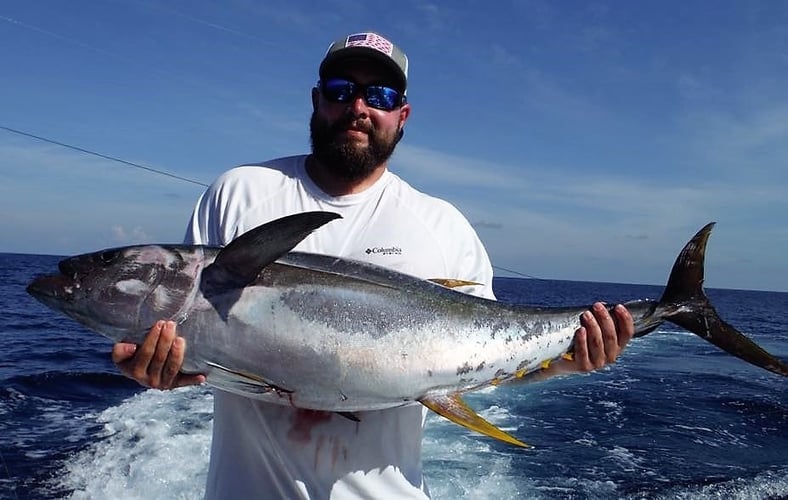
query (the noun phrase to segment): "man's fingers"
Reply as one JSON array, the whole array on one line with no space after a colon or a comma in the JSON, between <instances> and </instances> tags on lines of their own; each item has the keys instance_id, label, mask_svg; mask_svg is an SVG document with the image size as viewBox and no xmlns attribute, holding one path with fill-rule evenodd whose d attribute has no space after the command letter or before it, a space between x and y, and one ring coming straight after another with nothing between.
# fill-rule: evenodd
<instances>
[{"instance_id":1,"label":"man's fingers","mask_svg":"<svg viewBox=\"0 0 788 500\"><path fill-rule=\"evenodd\" d=\"M586 339L588 354L588 359L591 365L591 369L600 368L604 366L606 358L603 337L600 325L593 313L587 310L583 315L581 321L587 332Z\"/></svg>"},{"instance_id":2,"label":"man's fingers","mask_svg":"<svg viewBox=\"0 0 788 500\"><path fill-rule=\"evenodd\" d=\"M158 322L157 325L161 324L157 342L150 361L147 368L147 374L150 386L156 388L168 388L163 383L163 374L165 363L167 364L171 349L176 338L174 321Z\"/></svg>"},{"instance_id":3,"label":"man's fingers","mask_svg":"<svg viewBox=\"0 0 788 500\"><path fill-rule=\"evenodd\" d=\"M119 343L113 346L112 358L123 374L148 387L161 388L163 367L168 358L170 348L175 338L175 326L173 322L158 321L150 330L141 345L137 346L131 344Z\"/></svg>"},{"instance_id":4,"label":"man's fingers","mask_svg":"<svg viewBox=\"0 0 788 500\"><path fill-rule=\"evenodd\" d=\"M176 337L173 341L169 350L167 359L161 374L161 388L171 388L176 387L176 379L178 376L181 365L182 365L185 352L185 340L181 337Z\"/></svg>"},{"instance_id":5,"label":"man's fingers","mask_svg":"<svg viewBox=\"0 0 788 500\"><path fill-rule=\"evenodd\" d=\"M197 385L205 383L206 379L205 375L200 374L194 375L188 375L180 374L175 380L175 382L172 388L179 387L194 385Z\"/></svg>"},{"instance_id":6,"label":"man's fingers","mask_svg":"<svg viewBox=\"0 0 788 500\"><path fill-rule=\"evenodd\" d=\"M592 371L614 362L634 335L634 325L629 311L622 305L614 306L612 315L603 303L595 303L590 310L584 312L580 317L581 326L576 330L574 339L571 364L563 365L571 370L578 371Z\"/></svg>"},{"instance_id":7,"label":"man's fingers","mask_svg":"<svg viewBox=\"0 0 788 500\"><path fill-rule=\"evenodd\" d=\"M618 304L614 309L614 313L618 332L617 339L620 354L629 341L634 337L634 324L630 313L627 308L620 304Z\"/></svg>"},{"instance_id":8,"label":"man's fingers","mask_svg":"<svg viewBox=\"0 0 788 500\"><path fill-rule=\"evenodd\" d=\"M602 348L602 352L598 352L598 359L602 359L602 363L614 363L620 351L617 333L616 324L613 318L610 314L605 304L598 302L592 306L594 315L600 330Z\"/></svg>"},{"instance_id":9,"label":"man's fingers","mask_svg":"<svg viewBox=\"0 0 788 500\"><path fill-rule=\"evenodd\" d=\"M112 360L124 375L147 387L162 389L170 389L183 386L200 384L204 383L206 379L205 375L200 374L192 375L185 375L180 372L184 359L186 350L186 342L184 338L177 336L176 325L173 321L159 321L150 330L140 346L126 343L116 343L112 350Z\"/></svg>"},{"instance_id":10,"label":"man's fingers","mask_svg":"<svg viewBox=\"0 0 788 500\"><path fill-rule=\"evenodd\" d=\"M131 359L135 355L137 348L137 344L125 343L117 343L113 345L112 354L112 361L117 365L125 362Z\"/></svg>"},{"instance_id":11,"label":"man's fingers","mask_svg":"<svg viewBox=\"0 0 788 500\"><path fill-rule=\"evenodd\" d=\"M583 325L575 332L574 343L573 361L575 368L579 371L591 371L594 367L589 358L588 341L588 334L587 330Z\"/></svg>"},{"instance_id":12,"label":"man's fingers","mask_svg":"<svg viewBox=\"0 0 788 500\"><path fill-rule=\"evenodd\" d=\"M146 336L142 344L137 347L136 352L133 359L129 360L125 367L121 365L121 371L128 376L136 380L144 385L150 386L150 382L148 372L150 363L155 353L159 338L164 322L159 320L150 330Z\"/></svg>"}]
</instances>

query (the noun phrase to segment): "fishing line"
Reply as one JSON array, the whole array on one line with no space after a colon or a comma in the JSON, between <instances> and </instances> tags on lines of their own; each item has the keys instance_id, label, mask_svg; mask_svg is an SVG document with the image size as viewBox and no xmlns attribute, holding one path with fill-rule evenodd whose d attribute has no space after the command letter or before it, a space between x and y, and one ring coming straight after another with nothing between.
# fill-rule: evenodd
<instances>
[{"instance_id":1,"label":"fishing line","mask_svg":"<svg viewBox=\"0 0 788 500\"><path fill-rule=\"evenodd\" d=\"M153 173L202 186L208 188L208 184L161 170L100 153L76 146L68 144L5 126L0 125L0 128L9 132L38 140L80 152L123 164L147 171Z\"/></svg>"},{"instance_id":2,"label":"fishing line","mask_svg":"<svg viewBox=\"0 0 788 500\"><path fill-rule=\"evenodd\" d=\"M543 279L536 276L531 275L514 270L505 268L500 266L492 265L493 268L499 270L514 274L525 278L538 280Z\"/></svg>"},{"instance_id":3,"label":"fishing line","mask_svg":"<svg viewBox=\"0 0 788 500\"><path fill-rule=\"evenodd\" d=\"M272 48L283 51L292 49L291 45L282 43L278 43L223 25L216 22L195 17L191 15L178 10L168 5L164 5L158 2L150 2L142 1L141 4L149 8L166 12L176 17L188 20L188 21L220 31L227 34L261 43Z\"/></svg>"},{"instance_id":4,"label":"fishing line","mask_svg":"<svg viewBox=\"0 0 788 500\"><path fill-rule=\"evenodd\" d=\"M0 21L4 21L35 32L84 48L88 50L115 57L115 55L107 51L87 44L75 39L62 35L19 20L2 15L0 15Z\"/></svg>"},{"instance_id":5,"label":"fishing line","mask_svg":"<svg viewBox=\"0 0 788 500\"><path fill-rule=\"evenodd\" d=\"M203 85L199 82L181 77L171 71L162 71L155 67L150 66L147 62L140 62L139 60L86 43L74 38L67 36L12 18L0 14L0 20L35 32L92 52L112 59L116 59L128 64L135 65L141 65L149 77L154 76L158 76L164 80L192 86L196 88L205 88L217 94L216 88Z\"/></svg>"}]
</instances>

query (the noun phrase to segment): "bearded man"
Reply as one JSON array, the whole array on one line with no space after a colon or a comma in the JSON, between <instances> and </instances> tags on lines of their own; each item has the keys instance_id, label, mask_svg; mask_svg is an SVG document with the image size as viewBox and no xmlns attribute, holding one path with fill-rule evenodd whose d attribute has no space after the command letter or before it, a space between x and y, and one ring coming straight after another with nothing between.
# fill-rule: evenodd
<instances>
[{"instance_id":1,"label":"bearded man","mask_svg":"<svg viewBox=\"0 0 788 500\"><path fill-rule=\"evenodd\" d=\"M186 243L221 246L261 224L295 213L318 210L334 212L343 216L305 238L295 249L364 261L426 279L449 278L482 284L463 291L494 299L492 266L482 243L464 216L451 204L417 191L387 168L389 159L401 137L412 108L406 99L408 59L395 44L373 32L350 34L331 44L319 68L319 81L311 92L313 112L310 122L312 154L241 166L222 174L199 199L186 234ZM215 389L213 436L205 498L332 498L429 498L422 474L421 449L426 409L417 403L379 411L358 412L358 422L341 415L262 402ZM123 373L146 386L163 389L204 382L204 376L179 374L186 346L172 322L161 322L154 326L141 346L119 343L113 349L113 359ZM633 321L624 307L617 306L612 317L601 304L596 304L575 335L575 360L554 362L547 374L569 371L588 371L614 361L634 333Z\"/></svg>"}]
</instances>

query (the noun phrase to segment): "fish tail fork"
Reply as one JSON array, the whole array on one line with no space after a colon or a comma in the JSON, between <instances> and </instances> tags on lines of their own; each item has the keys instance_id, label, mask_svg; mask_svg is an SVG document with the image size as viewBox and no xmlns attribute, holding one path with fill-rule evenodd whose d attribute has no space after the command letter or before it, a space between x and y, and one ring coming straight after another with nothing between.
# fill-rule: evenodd
<instances>
[{"instance_id":1,"label":"fish tail fork","mask_svg":"<svg viewBox=\"0 0 788 500\"><path fill-rule=\"evenodd\" d=\"M694 333L709 342L729 353L747 362L783 376L788 376L788 365L759 346L721 318L703 291L705 251L708 239L714 224L713 222L703 227L685 246L676 260L658 308L664 311L663 318L668 321Z\"/></svg>"}]
</instances>

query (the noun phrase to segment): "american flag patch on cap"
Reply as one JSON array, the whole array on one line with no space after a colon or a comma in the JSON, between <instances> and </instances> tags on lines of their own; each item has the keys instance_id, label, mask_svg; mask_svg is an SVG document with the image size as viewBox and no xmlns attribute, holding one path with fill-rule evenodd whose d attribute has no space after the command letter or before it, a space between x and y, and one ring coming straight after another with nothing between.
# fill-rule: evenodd
<instances>
[{"instance_id":1,"label":"american flag patch on cap","mask_svg":"<svg viewBox=\"0 0 788 500\"><path fill-rule=\"evenodd\" d=\"M374 33L360 33L348 36L344 47L366 47L374 49L391 57L394 45L386 39Z\"/></svg>"}]
</instances>

